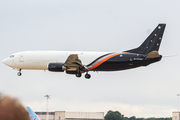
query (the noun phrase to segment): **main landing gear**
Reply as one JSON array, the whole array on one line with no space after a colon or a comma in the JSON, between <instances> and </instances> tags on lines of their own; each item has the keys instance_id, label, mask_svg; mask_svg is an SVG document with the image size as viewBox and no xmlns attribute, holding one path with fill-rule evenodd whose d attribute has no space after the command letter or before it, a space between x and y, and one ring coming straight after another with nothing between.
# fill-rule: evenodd
<instances>
[{"instance_id":1,"label":"main landing gear","mask_svg":"<svg viewBox=\"0 0 180 120\"><path fill-rule=\"evenodd\" d=\"M86 72L85 77L86 79L90 79L91 77L91 75L87 73ZM82 75L82 73L78 73L77 72L76 77L81 77Z\"/></svg>"},{"instance_id":2,"label":"main landing gear","mask_svg":"<svg viewBox=\"0 0 180 120\"><path fill-rule=\"evenodd\" d=\"M91 75L87 73L86 72L85 77L86 79L90 79L91 77Z\"/></svg>"},{"instance_id":3,"label":"main landing gear","mask_svg":"<svg viewBox=\"0 0 180 120\"><path fill-rule=\"evenodd\" d=\"M82 75L82 73L78 73L77 72L76 77L81 77Z\"/></svg>"},{"instance_id":4,"label":"main landing gear","mask_svg":"<svg viewBox=\"0 0 180 120\"><path fill-rule=\"evenodd\" d=\"M20 68L19 71L17 74L19 76L21 76L22 75L21 70Z\"/></svg>"}]
</instances>

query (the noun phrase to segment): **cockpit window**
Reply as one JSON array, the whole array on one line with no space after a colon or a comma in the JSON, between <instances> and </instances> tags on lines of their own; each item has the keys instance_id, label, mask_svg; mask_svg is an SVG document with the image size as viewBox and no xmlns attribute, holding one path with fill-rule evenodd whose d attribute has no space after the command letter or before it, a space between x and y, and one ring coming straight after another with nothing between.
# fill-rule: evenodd
<instances>
[{"instance_id":1,"label":"cockpit window","mask_svg":"<svg viewBox=\"0 0 180 120\"><path fill-rule=\"evenodd\" d=\"M10 58L12 58L16 55L11 55Z\"/></svg>"}]
</instances>

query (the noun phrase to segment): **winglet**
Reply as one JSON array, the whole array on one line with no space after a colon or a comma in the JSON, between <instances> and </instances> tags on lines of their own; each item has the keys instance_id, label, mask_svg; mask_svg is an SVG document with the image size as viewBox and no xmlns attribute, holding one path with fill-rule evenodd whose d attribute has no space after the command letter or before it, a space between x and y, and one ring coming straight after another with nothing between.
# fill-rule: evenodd
<instances>
[{"instance_id":1,"label":"winglet","mask_svg":"<svg viewBox=\"0 0 180 120\"><path fill-rule=\"evenodd\" d=\"M32 110L30 107L26 106L27 109L31 120L41 120Z\"/></svg>"}]
</instances>

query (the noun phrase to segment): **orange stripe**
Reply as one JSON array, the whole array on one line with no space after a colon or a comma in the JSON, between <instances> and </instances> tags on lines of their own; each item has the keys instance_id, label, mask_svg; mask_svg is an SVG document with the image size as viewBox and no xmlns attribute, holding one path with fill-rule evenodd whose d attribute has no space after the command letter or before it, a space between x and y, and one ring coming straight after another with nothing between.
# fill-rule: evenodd
<instances>
[{"instance_id":1,"label":"orange stripe","mask_svg":"<svg viewBox=\"0 0 180 120\"><path fill-rule=\"evenodd\" d=\"M92 67L88 69L91 70L97 67L108 60L109 59L117 55L124 54L122 53L116 53L118 54L114 54L104 59Z\"/></svg>"}]
</instances>

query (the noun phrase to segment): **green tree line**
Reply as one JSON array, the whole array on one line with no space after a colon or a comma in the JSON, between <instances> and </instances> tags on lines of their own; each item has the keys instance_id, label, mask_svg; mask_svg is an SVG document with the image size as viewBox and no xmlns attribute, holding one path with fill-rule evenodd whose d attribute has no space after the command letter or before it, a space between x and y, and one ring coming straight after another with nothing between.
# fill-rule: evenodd
<instances>
[{"instance_id":1,"label":"green tree line","mask_svg":"<svg viewBox=\"0 0 180 120\"><path fill-rule=\"evenodd\" d=\"M134 116L127 118L129 117L126 117L118 111L115 111L109 110L105 116L105 118L103 119L108 120L172 120L172 118L171 117L163 118L157 118L153 117L147 118L137 118Z\"/></svg>"}]
</instances>

